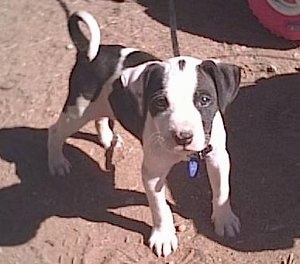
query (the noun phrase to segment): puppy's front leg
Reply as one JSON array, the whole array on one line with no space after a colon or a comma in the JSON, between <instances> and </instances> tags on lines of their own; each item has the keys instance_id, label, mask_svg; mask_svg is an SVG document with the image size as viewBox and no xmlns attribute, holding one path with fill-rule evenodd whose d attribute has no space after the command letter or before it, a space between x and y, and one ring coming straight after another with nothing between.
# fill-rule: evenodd
<instances>
[{"instance_id":1,"label":"puppy's front leg","mask_svg":"<svg viewBox=\"0 0 300 264\"><path fill-rule=\"evenodd\" d=\"M152 249L154 248L155 251L158 256L166 256L177 249L178 245L178 241L175 230L172 213L166 201L165 196L165 180L171 166L167 166L164 162L159 161L155 163L149 162L144 158L142 169L143 182L147 196L152 215L153 221L153 226L151 236L149 240L149 244Z\"/></svg>"},{"instance_id":2,"label":"puppy's front leg","mask_svg":"<svg viewBox=\"0 0 300 264\"><path fill-rule=\"evenodd\" d=\"M212 205L213 205L212 221L214 222L215 232L220 236L228 235L228 236L232 237L240 232L240 224L239 220L236 216L232 211L230 203L229 192L230 192L229 181L230 163L229 156L225 148L216 150L209 154L206 160L207 169L213 195Z\"/></svg>"}]
</instances>

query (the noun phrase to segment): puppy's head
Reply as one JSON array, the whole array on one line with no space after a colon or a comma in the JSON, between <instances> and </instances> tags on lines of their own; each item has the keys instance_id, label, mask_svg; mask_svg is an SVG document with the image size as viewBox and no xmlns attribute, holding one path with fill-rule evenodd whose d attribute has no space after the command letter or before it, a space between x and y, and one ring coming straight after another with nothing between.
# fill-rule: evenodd
<instances>
[{"instance_id":1,"label":"puppy's head","mask_svg":"<svg viewBox=\"0 0 300 264\"><path fill-rule=\"evenodd\" d=\"M216 63L212 61L203 61L190 57L181 57L173 58L161 63L153 63L148 65L140 76L143 83L143 93L139 100L143 101L141 111L145 117L145 123L143 137L143 141L148 144L157 143L171 151L201 151L208 143L212 127L213 120L217 111L224 112L228 104L230 104L237 94L239 86L240 76L240 71L238 67L222 63Z\"/></svg>"}]
</instances>

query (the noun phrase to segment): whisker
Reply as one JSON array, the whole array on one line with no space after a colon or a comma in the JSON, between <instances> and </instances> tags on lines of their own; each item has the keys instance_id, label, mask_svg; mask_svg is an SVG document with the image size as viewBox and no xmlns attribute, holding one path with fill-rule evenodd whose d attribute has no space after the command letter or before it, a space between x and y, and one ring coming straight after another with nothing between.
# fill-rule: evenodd
<instances>
[{"instance_id":1,"label":"whisker","mask_svg":"<svg viewBox=\"0 0 300 264\"><path fill-rule=\"evenodd\" d=\"M173 154L172 148L171 148L166 140L159 131L155 131L157 132L152 133L149 137L145 142L145 146L154 144L152 145L158 145L162 148L169 152L172 152ZM151 153L154 149L155 148L147 147L147 151L151 151ZM149 154L151 154L150 152Z\"/></svg>"}]
</instances>

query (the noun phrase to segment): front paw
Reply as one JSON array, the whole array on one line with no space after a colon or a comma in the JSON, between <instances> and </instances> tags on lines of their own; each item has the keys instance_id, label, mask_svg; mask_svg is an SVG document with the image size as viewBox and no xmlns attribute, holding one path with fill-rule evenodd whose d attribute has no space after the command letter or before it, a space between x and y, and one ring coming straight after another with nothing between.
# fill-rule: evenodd
<instances>
[{"instance_id":1,"label":"front paw","mask_svg":"<svg viewBox=\"0 0 300 264\"><path fill-rule=\"evenodd\" d=\"M228 208L221 208L215 209L215 211L212 216L212 220L214 224L214 229L216 234L223 237L225 235L229 237L234 237L240 233L241 225L239 219L232 211L230 207Z\"/></svg>"},{"instance_id":2,"label":"front paw","mask_svg":"<svg viewBox=\"0 0 300 264\"><path fill-rule=\"evenodd\" d=\"M54 175L65 176L65 175L70 173L71 169L71 165L69 161L62 155L61 154L60 158L49 158L48 163L49 170L51 175L54 176Z\"/></svg>"},{"instance_id":3,"label":"front paw","mask_svg":"<svg viewBox=\"0 0 300 264\"><path fill-rule=\"evenodd\" d=\"M149 240L149 245L152 250L154 250L158 257L163 256L165 257L169 255L177 249L178 245L178 240L174 230L167 230L161 229L163 230L158 230L157 228L153 228L151 236Z\"/></svg>"}]
</instances>

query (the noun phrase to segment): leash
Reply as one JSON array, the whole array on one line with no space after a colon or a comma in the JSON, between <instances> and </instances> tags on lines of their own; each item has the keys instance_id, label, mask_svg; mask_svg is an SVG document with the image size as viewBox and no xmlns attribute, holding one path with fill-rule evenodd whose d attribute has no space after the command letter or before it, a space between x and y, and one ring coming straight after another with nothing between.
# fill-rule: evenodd
<instances>
[{"instance_id":1,"label":"leash","mask_svg":"<svg viewBox=\"0 0 300 264\"><path fill-rule=\"evenodd\" d=\"M174 57L180 56L179 47L177 36L177 23L176 14L175 1L177 0L169 0L169 20L171 37L172 47Z\"/></svg>"}]
</instances>

